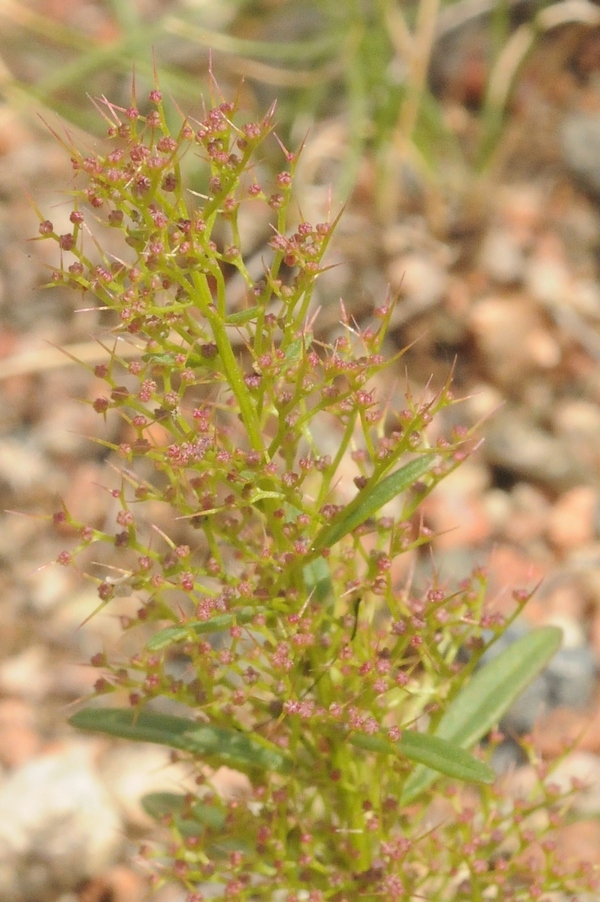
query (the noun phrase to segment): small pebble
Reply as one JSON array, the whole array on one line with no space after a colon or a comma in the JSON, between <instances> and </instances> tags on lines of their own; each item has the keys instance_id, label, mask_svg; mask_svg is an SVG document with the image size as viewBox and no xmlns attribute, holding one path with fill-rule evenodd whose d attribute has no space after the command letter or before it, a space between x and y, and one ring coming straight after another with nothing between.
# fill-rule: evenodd
<instances>
[{"instance_id":1,"label":"small pebble","mask_svg":"<svg viewBox=\"0 0 600 902\"><path fill-rule=\"evenodd\" d=\"M599 503L597 490L593 486L581 485L567 491L560 497L550 512L547 525L547 533L549 540L558 551L563 554L587 544L593 542L596 537L596 520Z\"/></svg>"},{"instance_id":2,"label":"small pebble","mask_svg":"<svg viewBox=\"0 0 600 902\"><path fill-rule=\"evenodd\" d=\"M585 188L594 194L600 195L600 114L577 113L570 113L564 120L561 131L561 138L562 148L565 164L578 179Z\"/></svg>"},{"instance_id":3,"label":"small pebble","mask_svg":"<svg viewBox=\"0 0 600 902\"><path fill-rule=\"evenodd\" d=\"M518 284L523 278L525 271L526 258L524 249L512 230L498 227L489 231L483 242L480 254L480 265L487 274L496 282L503 285Z\"/></svg>"},{"instance_id":4,"label":"small pebble","mask_svg":"<svg viewBox=\"0 0 600 902\"><path fill-rule=\"evenodd\" d=\"M514 475L515 480L529 480L547 487L555 491L564 491L586 481L586 474L582 466L575 461L567 442L562 441L534 424L525 413L506 405L485 427L486 439L483 450L490 464Z\"/></svg>"},{"instance_id":5,"label":"small pebble","mask_svg":"<svg viewBox=\"0 0 600 902\"><path fill-rule=\"evenodd\" d=\"M388 264L387 275L393 291L399 292L415 313L423 311L433 306L441 301L447 291L449 280L446 268L439 265L433 258L428 258L420 253L402 255Z\"/></svg>"}]
</instances>

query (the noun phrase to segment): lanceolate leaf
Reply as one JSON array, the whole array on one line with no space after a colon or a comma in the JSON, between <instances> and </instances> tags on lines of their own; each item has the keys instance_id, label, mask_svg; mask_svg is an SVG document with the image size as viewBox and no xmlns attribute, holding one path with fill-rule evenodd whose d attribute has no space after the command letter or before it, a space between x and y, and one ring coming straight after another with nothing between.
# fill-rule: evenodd
<instances>
[{"instance_id":1,"label":"lanceolate leaf","mask_svg":"<svg viewBox=\"0 0 600 902\"><path fill-rule=\"evenodd\" d=\"M107 708L87 708L75 714L69 721L76 728L103 733L135 741L157 743L196 755L219 765L226 765L244 772L258 770L289 771L292 762L276 747L259 738L235 730L216 727L183 718L152 712L139 712L129 709Z\"/></svg>"},{"instance_id":2,"label":"lanceolate leaf","mask_svg":"<svg viewBox=\"0 0 600 902\"><path fill-rule=\"evenodd\" d=\"M368 485L361 489L349 505L317 534L312 551L319 551L332 546L379 511L387 503L411 486L432 469L433 463L437 456L435 452L427 452L385 477L373 486Z\"/></svg>"},{"instance_id":3,"label":"lanceolate leaf","mask_svg":"<svg viewBox=\"0 0 600 902\"><path fill-rule=\"evenodd\" d=\"M232 851L238 850L246 854L251 854L251 848L247 841L248 831L244 829L244 819L236 820L234 831L231 824L225 828L227 813L225 804L217 801L213 804L197 802L189 806L185 796L168 792L148 794L142 798L142 805L145 811L156 820L167 818L172 822L180 834L185 837L200 837L208 831L217 841L208 840L208 845L203 844L203 850L215 858L222 858Z\"/></svg>"},{"instance_id":4,"label":"lanceolate leaf","mask_svg":"<svg viewBox=\"0 0 600 902\"><path fill-rule=\"evenodd\" d=\"M463 781L489 783L493 782L495 775L494 770L487 764L479 760L456 744L440 737L408 730L402 732L402 738L397 744L399 751L409 759L443 774Z\"/></svg>"},{"instance_id":5,"label":"lanceolate leaf","mask_svg":"<svg viewBox=\"0 0 600 902\"><path fill-rule=\"evenodd\" d=\"M449 707L438 725L437 734L450 739L461 738L465 746L471 746L496 725L520 694L545 667L562 645L562 632L558 627L546 626L529 632L510 645L502 652L479 669Z\"/></svg>"},{"instance_id":6,"label":"lanceolate leaf","mask_svg":"<svg viewBox=\"0 0 600 902\"><path fill-rule=\"evenodd\" d=\"M399 754L408 759L433 769L441 774L465 781L489 783L493 782L495 775L491 767L477 759L468 752L452 743L439 737L404 729L400 741L392 742L384 737L361 734L354 734L349 737L349 742L357 747L370 751L394 755Z\"/></svg>"},{"instance_id":7,"label":"lanceolate leaf","mask_svg":"<svg viewBox=\"0 0 600 902\"><path fill-rule=\"evenodd\" d=\"M315 597L318 601L323 602L332 597L333 590L329 566L326 560L319 556L303 567L303 571L307 593L311 595L314 593Z\"/></svg>"},{"instance_id":8,"label":"lanceolate leaf","mask_svg":"<svg viewBox=\"0 0 600 902\"><path fill-rule=\"evenodd\" d=\"M523 636L474 674L470 681L450 704L437 726L435 735L465 749L470 748L497 724L516 699L533 679L543 670L560 646L563 634L559 628L548 626L536 630ZM406 805L429 787L437 774L428 767L418 766L406 782L401 800Z\"/></svg>"},{"instance_id":9,"label":"lanceolate leaf","mask_svg":"<svg viewBox=\"0 0 600 902\"><path fill-rule=\"evenodd\" d=\"M250 622L257 614L266 613L265 607L253 607L247 606L237 611L218 615L205 621L189 621L185 625L166 627L150 638L146 645L147 650L155 652L162 650L174 644L188 640L194 636L226 630L236 624L244 624Z\"/></svg>"},{"instance_id":10,"label":"lanceolate leaf","mask_svg":"<svg viewBox=\"0 0 600 902\"><path fill-rule=\"evenodd\" d=\"M226 812L215 805L208 805L200 802L193 804L188 816L182 817L188 808L185 795L166 792L158 792L145 795L141 801L143 809L155 820L160 820L166 817L176 817L178 829L187 834L197 834L203 826L219 830L225 824Z\"/></svg>"}]
</instances>

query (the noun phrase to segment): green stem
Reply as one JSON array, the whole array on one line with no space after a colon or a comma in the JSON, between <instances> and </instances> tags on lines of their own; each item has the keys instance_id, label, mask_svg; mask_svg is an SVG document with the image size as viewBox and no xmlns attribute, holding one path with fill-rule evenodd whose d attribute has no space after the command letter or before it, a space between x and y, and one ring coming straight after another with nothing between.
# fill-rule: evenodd
<instances>
[{"instance_id":1,"label":"green stem","mask_svg":"<svg viewBox=\"0 0 600 902\"><path fill-rule=\"evenodd\" d=\"M199 308L209 322L228 386L236 398L251 447L265 457L265 449L260 425L252 399L243 379L241 372L226 331L224 315L215 309L205 273L194 272L192 276Z\"/></svg>"}]
</instances>

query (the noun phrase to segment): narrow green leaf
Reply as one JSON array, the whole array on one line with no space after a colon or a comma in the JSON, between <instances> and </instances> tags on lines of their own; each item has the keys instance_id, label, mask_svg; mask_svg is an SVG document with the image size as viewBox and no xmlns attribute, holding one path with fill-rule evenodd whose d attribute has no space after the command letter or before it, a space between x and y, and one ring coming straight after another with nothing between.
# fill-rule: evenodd
<instances>
[{"instance_id":1,"label":"narrow green leaf","mask_svg":"<svg viewBox=\"0 0 600 902\"><path fill-rule=\"evenodd\" d=\"M164 628L151 637L146 644L147 650L154 652L162 650L174 644L188 640L196 636L225 630L236 624L246 624L259 614L266 613L265 607L251 607L247 606L238 611L215 616L205 621L191 621L181 626L173 626Z\"/></svg>"},{"instance_id":2,"label":"narrow green leaf","mask_svg":"<svg viewBox=\"0 0 600 902\"><path fill-rule=\"evenodd\" d=\"M333 589L329 567L328 563L323 557L318 557L306 564L303 569L303 574L308 595L313 593L318 601L324 602L333 597Z\"/></svg>"},{"instance_id":3,"label":"narrow green leaf","mask_svg":"<svg viewBox=\"0 0 600 902\"><path fill-rule=\"evenodd\" d=\"M110 735L139 742L152 742L181 750L206 759L209 763L213 762L246 772L258 769L284 772L290 769L292 763L279 749L261 738L233 730L197 723L189 719L147 711L137 712L129 709L109 708L88 708L80 711L68 720L76 728Z\"/></svg>"},{"instance_id":4,"label":"narrow green leaf","mask_svg":"<svg viewBox=\"0 0 600 902\"><path fill-rule=\"evenodd\" d=\"M238 835L223 835L226 819L226 811L217 804L194 803L190 808L187 804L184 796L173 793L164 792L148 794L141 799L142 806L147 813L156 820L161 820L166 817L172 818L174 826L183 837L197 837L203 835L206 829L218 834L218 842L209 842L204 850L213 857L222 858L231 852L237 850L249 855L251 850L245 838L248 834L244 830L243 820L236 822Z\"/></svg>"},{"instance_id":5,"label":"narrow green leaf","mask_svg":"<svg viewBox=\"0 0 600 902\"><path fill-rule=\"evenodd\" d=\"M241 325L254 319L256 319L261 309L257 306L245 310L230 314L227 315L225 319L226 325Z\"/></svg>"},{"instance_id":6,"label":"narrow green leaf","mask_svg":"<svg viewBox=\"0 0 600 902\"><path fill-rule=\"evenodd\" d=\"M542 672L562 644L562 630L554 626L546 626L532 631L522 636L494 658L480 668L449 707L438 725L437 734L453 740L460 738L465 746L471 746L500 721L508 709L529 684Z\"/></svg>"},{"instance_id":7,"label":"narrow green leaf","mask_svg":"<svg viewBox=\"0 0 600 902\"><path fill-rule=\"evenodd\" d=\"M447 776L469 782L492 783L495 777L495 771L487 764L479 760L466 751L455 744L438 736L421 733L414 731L404 730L400 740L397 744L399 751L409 759Z\"/></svg>"},{"instance_id":8,"label":"narrow green leaf","mask_svg":"<svg viewBox=\"0 0 600 902\"><path fill-rule=\"evenodd\" d=\"M266 499L280 500L285 498L284 494L280 492L257 489L250 494L249 500L250 504L255 504L259 501Z\"/></svg>"},{"instance_id":9,"label":"narrow green leaf","mask_svg":"<svg viewBox=\"0 0 600 902\"><path fill-rule=\"evenodd\" d=\"M301 352L306 344L306 337L302 337L291 342L285 350L285 355L286 359L295 362L299 357Z\"/></svg>"},{"instance_id":10,"label":"narrow green leaf","mask_svg":"<svg viewBox=\"0 0 600 902\"><path fill-rule=\"evenodd\" d=\"M375 735L370 735L362 733L354 733L348 736L348 742L358 748L368 751L372 751L385 754L396 754L396 749L394 744L383 736Z\"/></svg>"},{"instance_id":11,"label":"narrow green leaf","mask_svg":"<svg viewBox=\"0 0 600 902\"><path fill-rule=\"evenodd\" d=\"M410 487L429 471L437 457L436 452L427 452L384 478L374 486L368 485L361 489L349 505L317 534L312 551L319 551L332 546L379 511L385 504Z\"/></svg>"},{"instance_id":12,"label":"narrow green leaf","mask_svg":"<svg viewBox=\"0 0 600 902\"><path fill-rule=\"evenodd\" d=\"M470 782L492 783L495 776L493 768L473 757L470 753L450 742L439 737L404 729L401 739L397 742L393 742L381 736L356 733L348 737L349 743L364 750L393 755L400 753L404 757L433 769L439 773L458 779Z\"/></svg>"},{"instance_id":13,"label":"narrow green leaf","mask_svg":"<svg viewBox=\"0 0 600 902\"><path fill-rule=\"evenodd\" d=\"M226 813L218 807L201 803L194 803L189 812L189 817L183 817L184 812L189 809L184 795L166 792L158 792L145 795L140 802L145 812L157 821L169 816L175 818L179 829L188 834L199 833L199 828L206 827L218 830L222 828L226 819Z\"/></svg>"},{"instance_id":14,"label":"narrow green leaf","mask_svg":"<svg viewBox=\"0 0 600 902\"><path fill-rule=\"evenodd\" d=\"M474 674L470 681L450 704L437 726L435 735L464 749L470 748L497 724L522 692L545 667L561 645L562 633L558 627L548 626L530 632L513 643L504 651ZM429 767L418 766L405 783L401 801L406 805L432 784L436 774Z\"/></svg>"}]
</instances>

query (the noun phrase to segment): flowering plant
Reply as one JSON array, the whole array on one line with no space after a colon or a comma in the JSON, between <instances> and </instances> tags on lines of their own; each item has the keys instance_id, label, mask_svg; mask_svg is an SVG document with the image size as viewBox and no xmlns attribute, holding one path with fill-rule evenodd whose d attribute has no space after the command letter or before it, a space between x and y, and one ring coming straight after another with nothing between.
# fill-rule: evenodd
<instances>
[{"instance_id":1,"label":"flowering plant","mask_svg":"<svg viewBox=\"0 0 600 902\"><path fill-rule=\"evenodd\" d=\"M434 581L420 593L408 586L397 563L431 538L418 516L421 500L465 458L473 438L460 429L431 441L431 423L453 400L449 384L420 397L377 394L394 362L381 354L392 305L374 311L374 325L360 329L341 308L342 334L331 343L320 337L311 299L336 222L310 223L296 216L292 188L298 157L281 146L285 167L267 189L257 175L259 148L272 133L272 111L261 121L237 126L235 104L218 99L198 122L186 116L172 132L158 86L149 94L149 112L101 102L108 128L109 149L87 154L66 140L75 175L70 231L62 235L41 215L40 236L58 243L62 260L51 281L90 295L112 313L115 339L107 361L94 369L107 391L92 402L98 414L122 418L122 441L105 444L120 460L120 484L112 493L118 508L114 530L78 521L64 508L53 519L79 536L77 547L60 555L60 563L74 566L90 547L104 542L123 576L97 578L100 607L125 594L141 599L136 617L122 617L123 628L140 636L127 662L99 652L91 663L101 669L95 695L118 698L118 706L89 705L70 719L79 728L165 745L194 766L197 792L147 796L145 807L172 830L169 857L156 866L157 878L180 880L193 902L215 892L229 899L335 900L356 899L482 899L501 886L503 899L533 898L536 891L569 883L550 866L541 874L526 867L515 851L527 844L526 817L549 803L546 786L516 814L491 784L495 774L476 746L559 646L560 632L550 626L533 632L481 667L481 658L505 625L486 610L483 572L450 593ZM272 218L272 232L257 280L243 247L244 216L261 205ZM211 775L223 764L247 775L246 792L233 798L217 793ZM182 163L186 154L198 155L209 170L203 192L186 189ZM112 255L93 237L101 224L122 237L122 254ZM448 807L435 813L443 777ZM235 304L230 300L235 279L244 286Z\"/></svg>"}]
</instances>

